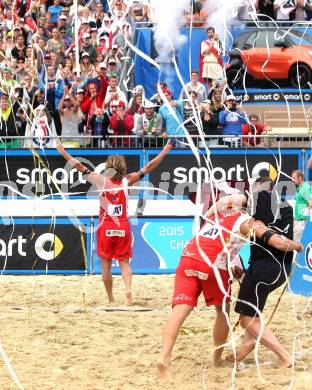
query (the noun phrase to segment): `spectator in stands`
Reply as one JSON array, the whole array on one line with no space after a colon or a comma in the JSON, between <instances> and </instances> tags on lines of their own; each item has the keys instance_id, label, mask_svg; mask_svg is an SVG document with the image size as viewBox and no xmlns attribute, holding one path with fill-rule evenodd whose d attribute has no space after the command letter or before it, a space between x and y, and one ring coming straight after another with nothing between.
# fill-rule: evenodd
<instances>
[{"instance_id":1,"label":"spectator in stands","mask_svg":"<svg viewBox=\"0 0 312 390\"><path fill-rule=\"evenodd\" d=\"M123 101L119 101L110 119L110 126L114 136L128 136L132 135L132 131L134 126L134 117L131 115L126 113L125 108L125 104ZM113 146L129 147L131 146L129 138L122 138L120 139L114 139L112 143Z\"/></svg>"},{"instance_id":2,"label":"spectator in stands","mask_svg":"<svg viewBox=\"0 0 312 390\"><path fill-rule=\"evenodd\" d=\"M201 46L200 50L201 56L202 72L201 77L208 85L208 89L210 88L213 80L219 77L223 77L222 56L222 45L213 27L207 27L207 39L201 42Z\"/></svg>"},{"instance_id":3,"label":"spectator in stands","mask_svg":"<svg viewBox=\"0 0 312 390\"><path fill-rule=\"evenodd\" d=\"M58 58L59 59L63 60L63 58L65 50L65 45L60 34L59 30L56 27L52 29L52 38L48 40L46 47L46 50L50 53L52 52L56 54Z\"/></svg>"},{"instance_id":4,"label":"spectator in stands","mask_svg":"<svg viewBox=\"0 0 312 390\"><path fill-rule=\"evenodd\" d=\"M219 114L219 123L223 126L222 133L225 136L224 141L224 146L235 147L242 147L242 141L241 137L242 133L242 125L246 123L247 121L246 113L238 108L237 110L237 105L235 100L235 96L229 94L226 99L226 106ZM230 135L236 137L225 137Z\"/></svg>"},{"instance_id":5,"label":"spectator in stands","mask_svg":"<svg viewBox=\"0 0 312 390\"><path fill-rule=\"evenodd\" d=\"M108 110L109 115L112 115L112 111L118 106L121 101L124 103L125 107L127 107L127 100L125 95L120 89L117 84L118 84L118 80L117 75L112 75L109 79L109 84L107 90L103 107L103 111Z\"/></svg>"},{"instance_id":6,"label":"spectator in stands","mask_svg":"<svg viewBox=\"0 0 312 390\"><path fill-rule=\"evenodd\" d=\"M18 58L17 63L17 67L14 71L13 73L14 77L18 84L19 83L20 83L24 77L27 73L26 69L25 68L25 58Z\"/></svg>"},{"instance_id":7,"label":"spectator in stands","mask_svg":"<svg viewBox=\"0 0 312 390\"><path fill-rule=\"evenodd\" d=\"M80 47L80 51L81 55L84 53L88 53L90 60L91 63L94 64L96 60L97 54L96 48L91 44L91 37L89 33L87 32L82 35L82 39Z\"/></svg>"},{"instance_id":8,"label":"spectator in stands","mask_svg":"<svg viewBox=\"0 0 312 390\"><path fill-rule=\"evenodd\" d=\"M296 10L297 0L274 0L274 9L276 13L276 20L279 21L288 21L293 19L294 18L290 15Z\"/></svg>"},{"instance_id":9,"label":"spectator in stands","mask_svg":"<svg viewBox=\"0 0 312 390\"><path fill-rule=\"evenodd\" d=\"M132 0L130 3L129 14L133 21L134 21L134 25L136 23L140 23L141 28L143 26L142 23L147 21L147 15L148 3L144 0Z\"/></svg>"},{"instance_id":10,"label":"spectator in stands","mask_svg":"<svg viewBox=\"0 0 312 390\"><path fill-rule=\"evenodd\" d=\"M174 137L175 141L177 142L177 146L183 147L183 139L180 137L184 135L184 131L182 125L184 121L183 110L183 100L174 101L172 98L172 94L170 90L166 89L162 91L168 101L169 107L165 104L160 107L159 112L163 120L163 132L162 134L163 138Z\"/></svg>"},{"instance_id":11,"label":"spectator in stands","mask_svg":"<svg viewBox=\"0 0 312 390\"><path fill-rule=\"evenodd\" d=\"M112 0L110 7L111 13L116 17L118 17L120 14L123 18L124 17L127 15L127 8L128 10L127 4L123 1L125 0Z\"/></svg>"},{"instance_id":12,"label":"spectator in stands","mask_svg":"<svg viewBox=\"0 0 312 390\"><path fill-rule=\"evenodd\" d=\"M202 130L205 136L215 136L221 135L221 132L219 127L218 126L218 114L214 114L211 108L211 101L209 100L205 100L201 106L201 111L200 116L202 128ZM218 137L212 138L207 138L205 137L205 144L210 147L210 146L214 146L219 145L219 143L220 139ZM200 145L203 146L203 144Z\"/></svg>"},{"instance_id":13,"label":"spectator in stands","mask_svg":"<svg viewBox=\"0 0 312 390\"><path fill-rule=\"evenodd\" d=\"M304 180L304 173L298 170L294 170L292 173L292 180L296 187L296 201L294 211L294 240L299 241L300 242L304 229L307 220L308 220L312 206L312 189L309 183Z\"/></svg>"},{"instance_id":14,"label":"spectator in stands","mask_svg":"<svg viewBox=\"0 0 312 390\"><path fill-rule=\"evenodd\" d=\"M108 61L107 68L107 76L108 80L112 75L118 75L120 70L120 65L118 68L116 60L114 58L110 58Z\"/></svg>"},{"instance_id":15,"label":"spectator in stands","mask_svg":"<svg viewBox=\"0 0 312 390\"><path fill-rule=\"evenodd\" d=\"M100 88L100 90L96 82L90 82L87 87L87 91L81 104L81 108L82 112L86 115L86 123L87 129L90 129L90 123L91 117L95 114L96 110L97 109L102 107L105 95L105 84L103 83Z\"/></svg>"},{"instance_id":16,"label":"spectator in stands","mask_svg":"<svg viewBox=\"0 0 312 390\"><path fill-rule=\"evenodd\" d=\"M3 77L3 79L1 79L1 85L6 91L4 92L9 92L10 88L14 86L16 83L16 82L13 77L12 72L12 68L7 66L3 68L3 73L2 71Z\"/></svg>"},{"instance_id":17,"label":"spectator in stands","mask_svg":"<svg viewBox=\"0 0 312 390\"><path fill-rule=\"evenodd\" d=\"M110 119L106 112L103 112L102 108L98 108L90 119L91 135L96 136L100 136L103 138L99 139L93 139L92 143L94 148L95 147L100 147L101 145L101 141L104 141L104 146L108 146L107 140L108 142L109 133L108 129L110 125Z\"/></svg>"},{"instance_id":18,"label":"spectator in stands","mask_svg":"<svg viewBox=\"0 0 312 390\"><path fill-rule=\"evenodd\" d=\"M211 109L213 113L219 115L219 114L223 109L225 101L224 99L224 95L222 90L218 88L216 88L210 93L209 94L209 99L207 99L211 101Z\"/></svg>"},{"instance_id":19,"label":"spectator in stands","mask_svg":"<svg viewBox=\"0 0 312 390\"><path fill-rule=\"evenodd\" d=\"M143 105L144 109L144 113L139 116L135 127L134 132L137 136L141 138L140 146L145 147L154 147L161 146L163 145L157 142L157 137L160 137L162 132L162 127L163 123L161 115L155 111L155 105L151 102L146 99L145 100Z\"/></svg>"},{"instance_id":20,"label":"spectator in stands","mask_svg":"<svg viewBox=\"0 0 312 390\"><path fill-rule=\"evenodd\" d=\"M139 89L134 92L134 96L131 99L129 103L129 107L127 111L127 113L133 116L134 116L134 127L136 127L136 124L139 116L143 114L144 110L143 109L143 96L142 91L143 90Z\"/></svg>"},{"instance_id":21,"label":"spectator in stands","mask_svg":"<svg viewBox=\"0 0 312 390\"><path fill-rule=\"evenodd\" d=\"M53 5L49 7L48 8L48 12L50 15L50 21L52 25L53 26L57 26L58 19L61 12L63 8L64 7L60 6L60 0L53 0Z\"/></svg>"},{"instance_id":22,"label":"spectator in stands","mask_svg":"<svg viewBox=\"0 0 312 390\"><path fill-rule=\"evenodd\" d=\"M197 94L197 101L200 103L207 99L207 93L204 85L198 81L199 76L199 72L196 70L192 70L191 73L191 81L186 84L184 89L183 87L180 94L180 99L188 99L185 89L190 93L191 91L195 91Z\"/></svg>"},{"instance_id":23,"label":"spectator in stands","mask_svg":"<svg viewBox=\"0 0 312 390\"><path fill-rule=\"evenodd\" d=\"M60 118L62 125L62 136L67 136L71 137L72 136L79 135L78 128L79 121L78 112L78 105L75 99L72 95L72 92L66 84L64 87L64 93L59 103L58 109ZM73 147L80 147L79 139L77 139L73 138L65 138L62 143L66 145L70 144Z\"/></svg>"},{"instance_id":24,"label":"spectator in stands","mask_svg":"<svg viewBox=\"0 0 312 390\"><path fill-rule=\"evenodd\" d=\"M63 89L64 85L62 79L56 79L56 73L54 67L50 64L47 68L47 79L43 79L39 80L39 85L41 89L45 92L47 99L49 103L50 113L54 121L57 134L61 136L62 127L58 111L59 102L63 95Z\"/></svg>"},{"instance_id":25,"label":"spectator in stands","mask_svg":"<svg viewBox=\"0 0 312 390\"><path fill-rule=\"evenodd\" d=\"M19 140L1 140L1 137L6 136L15 137L20 135L24 135L25 129L24 132L21 131L26 123L26 118L22 110L19 106L18 102L13 103L12 105L8 95L2 93L1 98L1 110L0 133L0 149L5 148L19 148ZM18 121L16 120L18 115ZM17 126L20 125L20 127Z\"/></svg>"},{"instance_id":26,"label":"spectator in stands","mask_svg":"<svg viewBox=\"0 0 312 390\"><path fill-rule=\"evenodd\" d=\"M267 21L273 19L271 20L275 20L274 4L274 0L256 0L255 7L256 8L258 13L259 13L259 20L265 20Z\"/></svg>"},{"instance_id":27,"label":"spectator in stands","mask_svg":"<svg viewBox=\"0 0 312 390\"><path fill-rule=\"evenodd\" d=\"M16 39L16 44L15 46L11 51L12 58L13 57L17 59L20 58L25 58L26 54L26 47L24 37L23 35L19 35Z\"/></svg>"},{"instance_id":28,"label":"spectator in stands","mask_svg":"<svg viewBox=\"0 0 312 390\"><path fill-rule=\"evenodd\" d=\"M305 19L306 21L310 21L312 18L312 1L310 0L300 0L300 5L301 3L304 11Z\"/></svg>"},{"instance_id":29,"label":"spectator in stands","mask_svg":"<svg viewBox=\"0 0 312 390\"><path fill-rule=\"evenodd\" d=\"M191 91L190 94L190 99L186 101L185 101L183 110L184 118L184 125L186 129L189 133L191 135L198 135L198 122L196 122L196 116L198 119L200 105L198 101L197 95L196 91Z\"/></svg>"},{"instance_id":30,"label":"spectator in stands","mask_svg":"<svg viewBox=\"0 0 312 390\"><path fill-rule=\"evenodd\" d=\"M157 112L159 112L159 108L163 105L163 102L161 97L158 91L158 87L159 88L163 91L167 89L167 84L164 82L159 82L156 86L157 91L150 99L150 101L154 104L156 113Z\"/></svg>"},{"instance_id":31,"label":"spectator in stands","mask_svg":"<svg viewBox=\"0 0 312 390\"><path fill-rule=\"evenodd\" d=\"M95 68L93 64L91 63L89 54L87 52L83 52L81 58L80 68L81 72L81 76L82 80L86 81L91 78L95 77Z\"/></svg>"},{"instance_id":32,"label":"spectator in stands","mask_svg":"<svg viewBox=\"0 0 312 390\"><path fill-rule=\"evenodd\" d=\"M259 137L252 137L256 135L258 136L262 134L266 134L266 133L271 131L272 129L271 127L264 124L259 123L259 119L257 115L252 113L249 117L249 123L244 124L242 127L242 134L250 137L243 137L243 142L244 146L250 147L261 146L265 146L265 142Z\"/></svg>"}]
</instances>

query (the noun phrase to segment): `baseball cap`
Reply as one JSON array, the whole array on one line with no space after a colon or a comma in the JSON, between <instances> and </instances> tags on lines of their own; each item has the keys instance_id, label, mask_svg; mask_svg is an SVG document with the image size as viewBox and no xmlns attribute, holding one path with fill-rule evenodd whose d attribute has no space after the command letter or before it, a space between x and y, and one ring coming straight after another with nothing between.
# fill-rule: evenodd
<instances>
[{"instance_id":1,"label":"baseball cap","mask_svg":"<svg viewBox=\"0 0 312 390\"><path fill-rule=\"evenodd\" d=\"M114 44L116 45L112 45L112 49L118 49L118 45Z\"/></svg>"},{"instance_id":2,"label":"baseball cap","mask_svg":"<svg viewBox=\"0 0 312 390\"><path fill-rule=\"evenodd\" d=\"M64 100L70 100L70 96L68 95L67 94L64 98Z\"/></svg>"},{"instance_id":3,"label":"baseball cap","mask_svg":"<svg viewBox=\"0 0 312 390\"><path fill-rule=\"evenodd\" d=\"M89 24L88 20L86 18L82 18L81 20L81 24Z\"/></svg>"},{"instance_id":4,"label":"baseball cap","mask_svg":"<svg viewBox=\"0 0 312 390\"><path fill-rule=\"evenodd\" d=\"M143 108L155 108L156 106L156 105L147 99L145 99L143 103Z\"/></svg>"},{"instance_id":5,"label":"baseball cap","mask_svg":"<svg viewBox=\"0 0 312 390\"><path fill-rule=\"evenodd\" d=\"M88 33L84 33L82 36L83 39L88 38L90 38L90 34Z\"/></svg>"},{"instance_id":6,"label":"baseball cap","mask_svg":"<svg viewBox=\"0 0 312 390\"><path fill-rule=\"evenodd\" d=\"M60 15L59 18L61 20L67 20L67 16L65 15Z\"/></svg>"},{"instance_id":7,"label":"baseball cap","mask_svg":"<svg viewBox=\"0 0 312 390\"><path fill-rule=\"evenodd\" d=\"M100 68L105 68L106 70L106 63L105 62L101 62L99 65Z\"/></svg>"},{"instance_id":8,"label":"baseball cap","mask_svg":"<svg viewBox=\"0 0 312 390\"><path fill-rule=\"evenodd\" d=\"M83 52L81 56L82 57L89 57L89 53L87 52Z\"/></svg>"},{"instance_id":9,"label":"baseball cap","mask_svg":"<svg viewBox=\"0 0 312 390\"><path fill-rule=\"evenodd\" d=\"M236 97L233 95L231 94L226 97L226 101L232 100L236 100Z\"/></svg>"},{"instance_id":10,"label":"baseball cap","mask_svg":"<svg viewBox=\"0 0 312 390\"><path fill-rule=\"evenodd\" d=\"M118 106L124 108L125 108L125 103L123 101L119 101Z\"/></svg>"},{"instance_id":11,"label":"baseball cap","mask_svg":"<svg viewBox=\"0 0 312 390\"><path fill-rule=\"evenodd\" d=\"M109 64L113 63L116 64L116 62L112 57L108 62Z\"/></svg>"},{"instance_id":12,"label":"baseball cap","mask_svg":"<svg viewBox=\"0 0 312 390\"><path fill-rule=\"evenodd\" d=\"M84 89L80 88L78 88L76 92L77 93L84 93Z\"/></svg>"}]
</instances>

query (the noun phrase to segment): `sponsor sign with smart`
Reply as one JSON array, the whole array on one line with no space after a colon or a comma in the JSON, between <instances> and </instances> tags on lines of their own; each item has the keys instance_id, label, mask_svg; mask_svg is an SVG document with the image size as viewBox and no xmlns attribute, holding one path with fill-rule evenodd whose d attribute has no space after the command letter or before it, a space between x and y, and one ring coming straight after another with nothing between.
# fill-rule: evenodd
<instances>
[{"instance_id":1,"label":"sponsor sign with smart","mask_svg":"<svg viewBox=\"0 0 312 390\"><path fill-rule=\"evenodd\" d=\"M75 169L65 168L66 162L55 150L48 150L40 154L45 166L44 166L27 150L19 150L17 151L0 151L0 183L5 183L10 187L26 196L50 195L54 194L59 195L57 187L59 187L63 193L68 193L74 196L84 197L89 190L88 196L97 196L97 192L90 192L91 185L84 179L82 174ZM81 157L83 163L100 174L104 169L105 165L104 163L109 154L114 154L121 151L105 150L86 150L81 149L71 151L72 155ZM140 167L141 153L134 151L123 151L121 153L125 156L129 172L137 171ZM0 196L14 196L14 192L10 191L6 186L0 186Z\"/></svg>"},{"instance_id":2,"label":"sponsor sign with smart","mask_svg":"<svg viewBox=\"0 0 312 390\"><path fill-rule=\"evenodd\" d=\"M7 273L83 273L89 269L88 261L90 253L89 252L90 239L88 234L82 233L68 219L62 218L53 220L37 218L35 219L15 219L8 225L0 224L0 269ZM81 219L80 223L90 225L90 219ZM84 258L84 245L87 255L87 259Z\"/></svg>"},{"instance_id":3,"label":"sponsor sign with smart","mask_svg":"<svg viewBox=\"0 0 312 390\"><path fill-rule=\"evenodd\" d=\"M240 181L250 177L254 178L268 176L273 180L276 180L278 176L278 169L277 165L281 164L280 169L282 173L279 177L279 181L290 181L291 172L295 169L301 169L300 151L296 150L283 150L280 157L278 151L273 151L269 153L256 151L211 150L211 164L208 169L207 164L205 160L206 156L201 156L201 165L199 166L195 157L191 152L173 150L160 165L158 169L151 172L147 179L148 179L152 186L156 187L168 192L172 195L179 196L187 195L190 192L196 191L198 183L207 183L211 178L216 181L225 181L236 180ZM155 152L149 150L146 157L150 160L155 157Z\"/></svg>"}]
</instances>

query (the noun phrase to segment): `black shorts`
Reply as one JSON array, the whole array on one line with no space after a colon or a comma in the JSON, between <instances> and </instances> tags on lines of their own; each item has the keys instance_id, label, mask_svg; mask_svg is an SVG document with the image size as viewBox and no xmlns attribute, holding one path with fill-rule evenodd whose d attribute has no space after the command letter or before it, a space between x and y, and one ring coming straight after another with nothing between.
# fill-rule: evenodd
<instances>
[{"instance_id":1,"label":"black shorts","mask_svg":"<svg viewBox=\"0 0 312 390\"><path fill-rule=\"evenodd\" d=\"M259 315L255 309L246 303L253 304L261 312L262 312L269 294L283 284L286 280L286 275L289 276L291 269L291 264L283 264L268 258L265 258L252 262L247 270L242 282L235 307L235 312L236 312L242 315L253 317Z\"/></svg>"}]
</instances>

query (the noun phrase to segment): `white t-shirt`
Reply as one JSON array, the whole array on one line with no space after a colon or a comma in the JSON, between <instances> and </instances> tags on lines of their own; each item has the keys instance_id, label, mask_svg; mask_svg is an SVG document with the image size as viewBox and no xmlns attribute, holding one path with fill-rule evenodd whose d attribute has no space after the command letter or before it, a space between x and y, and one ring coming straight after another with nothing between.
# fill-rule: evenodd
<instances>
[{"instance_id":1,"label":"white t-shirt","mask_svg":"<svg viewBox=\"0 0 312 390\"><path fill-rule=\"evenodd\" d=\"M289 20L289 15L296 7L297 0L275 0L274 2L274 6L278 5L281 7L277 10L276 17L277 15L277 20Z\"/></svg>"}]
</instances>

